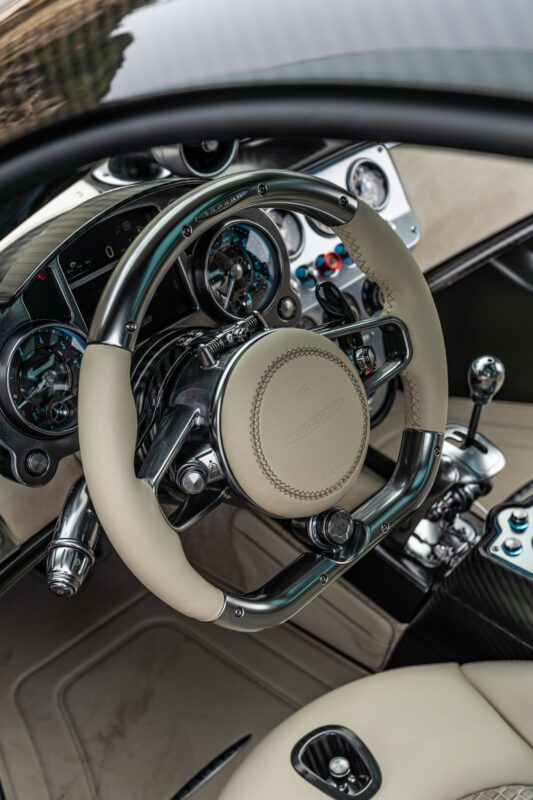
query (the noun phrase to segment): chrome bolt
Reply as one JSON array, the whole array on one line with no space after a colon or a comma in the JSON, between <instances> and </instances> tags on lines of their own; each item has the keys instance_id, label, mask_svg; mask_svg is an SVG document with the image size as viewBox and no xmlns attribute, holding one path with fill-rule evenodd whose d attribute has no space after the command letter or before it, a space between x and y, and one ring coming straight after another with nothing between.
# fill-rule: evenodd
<instances>
[{"instance_id":1,"label":"chrome bolt","mask_svg":"<svg viewBox=\"0 0 533 800\"><path fill-rule=\"evenodd\" d=\"M345 195L341 195L339 199L339 202L340 206L344 208L348 206L348 199Z\"/></svg>"},{"instance_id":2,"label":"chrome bolt","mask_svg":"<svg viewBox=\"0 0 533 800\"><path fill-rule=\"evenodd\" d=\"M368 345L363 345L355 350L354 356L356 365L359 371L365 375L366 375L372 372L376 369L377 359L374 349Z\"/></svg>"},{"instance_id":3,"label":"chrome bolt","mask_svg":"<svg viewBox=\"0 0 533 800\"><path fill-rule=\"evenodd\" d=\"M321 576L320 574L319 580L322 585L326 585L328 582L328 577L326 574L322 574Z\"/></svg>"},{"instance_id":4,"label":"chrome bolt","mask_svg":"<svg viewBox=\"0 0 533 800\"><path fill-rule=\"evenodd\" d=\"M380 528L381 533L386 534L389 530L389 524L385 522L385 523L382 524Z\"/></svg>"},{"instance_id":5,"label":"chrome bolt","mask_svg":"<svg viewBox=\"0 0 533 800\"><path fill-rule=\"evenodd\" d=\"M267 193L267 187L266 185L262 183L263 184L259 184L258 189L258 193L263 196L264 195Z\"/></svg>"},{"instance_id":6,"label":"chrome bolt","mask_svg":"<svg viewBox=\"0 0 533 800\"><path fill-rule=\"evenodd\" d=\"M292 298L288 297L283 297L280 301L278 305L278 313L280 317L284 320L289 320L295 315L296 311L296 304Z\"/></svg>"},{"instance_id":7,"label":"chrome bolt","mask_svg":"<svg viewBox=\"0 0 533 800\"><path fill-rule=\"evenodd\" d=\"M188 464L183 467L178 474L178 484L181 490L187 494L192 495L200 494L205 488L207 481L207 477L205 471L201 466L194 464Z\"/></svg>"},{"instance_id":8,"label":"chrome bolt","mask_svg":"<svg viewBox=\"0 0 533 800\"><path fill-rule=\"evenodd\" d=\"M438 457L441 455L441 448L437 446L434 450L434 454L437 458Z\"/></svg>"},{"instance_id":9,"label":"chrome bolt","mask_svg":"<svg viewBox=\"0 0 533 800\"><path fill-rule=\"evenodd\" d=\"M132 333L136 331L137 327L135 321L131 320L126 323L125 327L128 332Z\"/></svg>"},{"instance_id":10,"label":"chrome bolt","mask_svg":"<svg viewBox=\"0 0 533 800\"><path fill-rule=\"evenodd\" d=\"M242 607L238 607L237 609L236 607L234 614L236 618L241 619L244 617L245 613L243 608Z\"/></svg>"},{"instance_id":11,"label":"chrome bolt","mask_svg":"<svg viewBox=\"0 0 533 800\"><path fill-rule=\"evenodd\" d=\"M185 225L182 230L182 234L185 238L189 238L192 234L192 227L189 225Z\"/></svg>"}]
</instances>

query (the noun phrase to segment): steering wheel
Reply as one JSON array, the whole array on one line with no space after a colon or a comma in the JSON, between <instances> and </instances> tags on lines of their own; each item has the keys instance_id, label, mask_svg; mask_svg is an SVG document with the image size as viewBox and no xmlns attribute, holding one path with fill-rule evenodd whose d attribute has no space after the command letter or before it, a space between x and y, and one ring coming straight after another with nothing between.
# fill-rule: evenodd
<instances>
[{"instance_id":1,"label":"steering wheel","mask_svg":"<svg viewBox=\"0 0 533 800\"><path fill-rule=\"evenodd\" d=\"M286 171L258 171L221 178L189 191L155 218L124 255L106 287L94 317L82 363L79 391L79 429L81 457L91 499L103 528L124 562L144 585L173 608L193 618L244 631L262 630L288 620L422 504L432 486L438 466L447 411L447 376L444 344L439 319L426 281L411 254L387 223L373 210L334 185L314 177ZM146 309L165 273L178 256L214 224L248 208L264 206L299 211L334 229L357 266L382 288L385 304L379 319L308 330L289 328L269 329L258 313L220 332L196 347L181 376L183 386L139 475L135 471L137 419L130 378L132 354ZM161 508L157 495L158 482L192 435L208 442L227 498L273 516L295 520L295 528L310 548L259 590L242 596L223 592L199 575L186 558L178 535ZM368 392L400 374L407 403L400 454L391 480L355 510L350 500L365 458L369 436ZM384 364L371 375L362 374L337 343L372 327L382 328L387 354Z\"/></svg>"}]
</instances>

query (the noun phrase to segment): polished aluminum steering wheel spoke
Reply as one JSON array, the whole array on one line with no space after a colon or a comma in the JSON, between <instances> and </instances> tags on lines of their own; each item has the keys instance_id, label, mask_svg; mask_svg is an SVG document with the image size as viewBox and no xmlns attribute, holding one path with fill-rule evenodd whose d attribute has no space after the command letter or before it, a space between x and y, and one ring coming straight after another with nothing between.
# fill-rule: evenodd
<instances>
[{"instance_id":1,"label":"polished aluminum steering wheel spoke","mask_svg":"<svg viewBox=\"0 0 533 800\"><path fill-rule=\"evenodd\" d=\"M184 406L178 406L164 418L149 449L139 472L139 477L147 481L155 493L162 479L180 451L191 432L201 424L202 418L200 409Z\"/></svg>"},{"instance_id":2,"label":"polished aluminum steering wheel spoke","mask_svg":"<svg viewBox=\"0 0 533 800\"><path fill-rule=\"evenodd\" d=\"M367 395L374 393L378 388L396 378L408 365L412 356L412 350L408 331L405 325L399 318L390 316L381 316L383 317L334 326L321 326L315 330L326 338L335 339L345 339L350 335L363 334L367 331L380 329L383 335L385 354L385 362L367 374L362 370L361 378Z\"/></svg>"}]
</instances>

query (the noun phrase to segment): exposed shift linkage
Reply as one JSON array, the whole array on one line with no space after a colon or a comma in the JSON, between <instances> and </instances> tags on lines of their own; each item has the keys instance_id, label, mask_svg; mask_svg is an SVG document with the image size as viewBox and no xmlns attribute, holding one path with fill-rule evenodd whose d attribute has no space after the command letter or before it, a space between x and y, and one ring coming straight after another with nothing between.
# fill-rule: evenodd
<instances>
[{"instance_id":1,"label":"exposed shift linkage","mask_svg":"<svg viewBox=\"0 0 533 800\"><path fill-rule=\"evenodd\" d=\"M450 424L446 427L440 471L422 517L406 544L407 552L427 566L437 567L443 564L451 566L467 552L476 542L478 537L474 528L463 517L477 499L490 491L490 480L504 468L506 462L503 453L488 439L478 432L482 408L490 402L502 387L505 376L504 364L494 356L480 356L473 361L468 372L468 383L471 397L474 404L468 429L464 426Z\"/></svg>"}]
</instances>

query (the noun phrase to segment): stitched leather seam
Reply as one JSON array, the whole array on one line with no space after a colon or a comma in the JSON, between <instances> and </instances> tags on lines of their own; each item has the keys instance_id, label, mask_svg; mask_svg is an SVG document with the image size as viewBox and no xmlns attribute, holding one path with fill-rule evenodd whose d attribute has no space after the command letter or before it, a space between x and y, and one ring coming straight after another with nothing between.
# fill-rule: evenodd
<instances>
[{"instance_id":1,"label":"stitched leather seam","mask_svg":"<svg viewBox=\"0 0 533 800\"><path fill-rule=\"evenodd\" d=\"M259 467L267 479L278 491L295 499L302 500L318 500L326 497L342 488L353 474L359 465L363 456L368 435L368 417L365 394L350 369L340 358L317 347L303 347L293 348L277 358L267 367L260 380L254 394L250 418L250 430L253 452ZM269 464L263 449L260 433L260 412L266 390L271 380L278 370L294 359L308 356L314 356L326 359L340 366L349 379L355 389L363 411L363 433L359 448L353 461L348 469L341 478L326 488L312 491L302 490L292 486L284 481L278 476Z\"/></svg>"}]
</instances>

